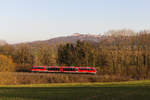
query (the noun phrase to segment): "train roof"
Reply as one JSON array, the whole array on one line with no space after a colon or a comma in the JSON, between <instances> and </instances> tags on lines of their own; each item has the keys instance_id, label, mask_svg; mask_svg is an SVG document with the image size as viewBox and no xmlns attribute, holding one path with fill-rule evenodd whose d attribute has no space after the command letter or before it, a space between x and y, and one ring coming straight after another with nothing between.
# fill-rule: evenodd
<instances>
[{"instance_id":1,"label":"train roof","mask_svg":"<svg viewBox=\"0 0 150 100\"><path fill-rule=\"evenodd\" d=\"M67 68L71 68L72 67L73 68L77 66L31 66L34 67L60 67ZM80 68L94 68L92 67L77 67Z\"/></svg>"}]
</instances>

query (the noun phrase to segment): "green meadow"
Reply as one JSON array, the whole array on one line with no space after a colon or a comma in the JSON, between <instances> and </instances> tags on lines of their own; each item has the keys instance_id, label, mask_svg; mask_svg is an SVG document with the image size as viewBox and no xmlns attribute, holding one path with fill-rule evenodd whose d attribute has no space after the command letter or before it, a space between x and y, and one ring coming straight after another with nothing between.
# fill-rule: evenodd
<instances>
[{"instance_id":1,"label":"green meadow","mask_svg":"<svg viewBox=\"0 0 150 100\"><path fill-rule=\"evenodd\" d=\"M150 100L150 80L145 80L143 81L120 82L104 83L76 83L50 84L28 85L1 85L0 88L0 100Z\"/></svg>"}]
</instances>

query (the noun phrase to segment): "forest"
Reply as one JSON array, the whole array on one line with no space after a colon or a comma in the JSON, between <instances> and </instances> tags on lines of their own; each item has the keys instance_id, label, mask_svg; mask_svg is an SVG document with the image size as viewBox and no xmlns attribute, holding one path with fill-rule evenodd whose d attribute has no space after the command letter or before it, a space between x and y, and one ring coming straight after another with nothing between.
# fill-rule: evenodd
<instances>
[{"instance_id":1,"label":"forest","mask_svg":"<svg viewBox=\"0 0 150 100\"><path fill-rule=\"evenodd\" d=\"M139 79L145 79L150 78L150 33L149 31L145 31L135 32L127 30L113 30L108 32L104 35L102 35L102 39L97 43L95 43L88 41L81 41L79 40L75 43L63 43L59 45L56 46L44 44L32 45L25 43L20 44L12 45L7 44L0 47L0 71L3 72L29 72L31 67L35 65L36 66L79 66L83 67L87 66L94 67L98 70L98 75L116 75L128 76L132 78Z\"/></svg>"}]
</instances>

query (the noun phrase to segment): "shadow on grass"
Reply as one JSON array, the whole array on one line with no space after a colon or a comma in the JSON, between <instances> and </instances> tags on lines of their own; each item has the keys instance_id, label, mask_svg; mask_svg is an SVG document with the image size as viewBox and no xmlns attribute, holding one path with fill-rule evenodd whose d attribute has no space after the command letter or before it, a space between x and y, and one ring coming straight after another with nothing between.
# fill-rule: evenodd
<instances>
[{"instance_id":1,"label":"shadow on grass","mask_svg":"<svg viewBox=\"0 0 150 100\"><path fill-rule=\"evenodd\" d=\"M19 88L15 87L7 88L4 87L0 88L0 100L150 100L150 87L148 86L142 87L48 87L50 88L42 87L33 88L29 87ZM18 98L20 99L17 99Z\"/></svg>"}]
</instances>

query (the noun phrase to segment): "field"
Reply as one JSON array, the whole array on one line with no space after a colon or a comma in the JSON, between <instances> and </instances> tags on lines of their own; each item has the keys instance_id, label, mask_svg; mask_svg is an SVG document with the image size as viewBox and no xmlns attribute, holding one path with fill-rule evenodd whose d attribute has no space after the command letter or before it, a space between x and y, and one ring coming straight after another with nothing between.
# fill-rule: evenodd
<instances>
[{"instance_id":1,"label":"field","mask_svg":"<svg viewBox=\"0 0 150 100\"><path fill-rule=\"evenodd\" d=\"M150 80L147 80L143 81L139 81L127 82L123 82L103 83L68 83L58 84L60 83L54 84L50 84L30 85L1 85L0 88L0 100L150 100Z\"/></svg>"}]
</instances>

